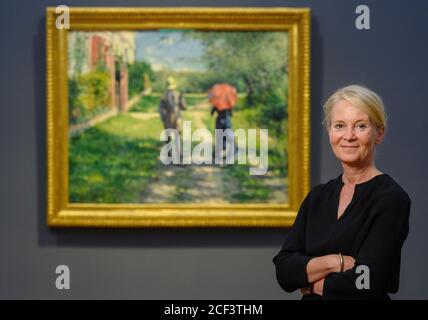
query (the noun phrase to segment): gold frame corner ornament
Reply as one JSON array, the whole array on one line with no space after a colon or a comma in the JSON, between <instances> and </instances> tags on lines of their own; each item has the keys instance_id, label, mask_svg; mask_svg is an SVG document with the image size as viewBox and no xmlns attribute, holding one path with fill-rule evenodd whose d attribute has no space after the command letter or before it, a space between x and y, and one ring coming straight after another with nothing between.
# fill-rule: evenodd
<instances>
[{"instance_id":1,"label":"gold frame corner ornament","mask_svg":"<svg viewBox=\"0 0 428 320\"><path fill-rule=\"evenodd\" d=\"M289 132L288 136L289 150L289 195L288 204L231 204L225 205L203 204L77 204L68 202L68 133L67 35L68 29L56 29L55 22L58 15L53 7L46 9L47 110L47 224L52 227L288 227L292 225L300 205L310 188L310 9L306 8L115 8L96 7L92 8L70 7L70 30L128 30L173 29L279 31L289 31Z\"/></svg>"}]
</instances>

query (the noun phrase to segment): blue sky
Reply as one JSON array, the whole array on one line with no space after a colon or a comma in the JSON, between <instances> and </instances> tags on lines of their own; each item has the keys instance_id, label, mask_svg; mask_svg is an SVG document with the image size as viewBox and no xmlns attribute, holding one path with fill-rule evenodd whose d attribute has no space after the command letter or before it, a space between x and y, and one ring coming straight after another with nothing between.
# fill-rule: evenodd
<instances>
[{"instance_id":1,"label":"blue sky","mask_svg":"<svg viewBox=\"0 0 428 320\"><path fill-rule=\"evenodd\" d=\"M203 53L204 47L198 40L190 39L185 39L182 37L183 31L172 31L150 31L136 32L136 60L140 61L143 60L149 62L155 71L161 70L188 71L204 71L204 66L197 62Z\"/></svg>"}]
</instances>

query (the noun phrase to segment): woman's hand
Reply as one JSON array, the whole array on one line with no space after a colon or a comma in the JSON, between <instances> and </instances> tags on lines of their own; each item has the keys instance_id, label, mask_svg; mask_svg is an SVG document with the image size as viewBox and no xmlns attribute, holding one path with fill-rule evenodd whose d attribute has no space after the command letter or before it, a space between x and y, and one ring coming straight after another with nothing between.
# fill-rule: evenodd
<instances>
[{"instance_id":1,"label":"woman's hand","mask_svg":"<svg viewBox=\"0 0 428 320\"><path fill-rule=\"evenodd\" d=\"M340 258L338 254L330 254L322 256L316 257L309 260L306 267L306 272L309 283L313 283L324 278L329 274L333 272L340 272L341 268L341 262ZM344 271L351 269L354 266L355 260L352 256L342 256L344 260Z\"/></svg>"},{"instance_id":2,"label":"woman's hand","mask_svg":"<svg viewBox=\"0 0 428 320\"><path fill-rule=\"evenodd\" d=\"M344 263L344 270L342 271L346 271L349 270L353 268L355 264L355 259L351 256L347 256L343 255Z\"/></svg>"},{"instance_id":3,"label":"woman's hand","mask_svg":"<svg viewBox=\"0 0 428 320\"><path fill-rule=\"evenodd\" d=\"M320 280L319 280L314 283L313 284L313 293L322 296L323 294L323 289L325 278L324 278Z\"/></svg>"},{"instance_id":4,"label":"woman's hand","mask_svg":"<svg viewBox=\"0 0 428 320\"><path fill-rule=\"evenodd\" d=\"M300 288L300 290L303 296L304 295L308 295L312 292L311 291L310 287L303 287L305 288Z\"/></svg>"},{"instance_id":5,"label":"woman's hand","mask_svg":"<svg viewBox=\"0 0 428 320\"><path fill-rule=\"evenodd\" d=\"M302 295L308 295L312 293L322 296L323 294L323 288L325 280L325 278L323 278L317 281L312 284L312 292L310 287L305 287L300 289Z\"/></svg>"},{"instance_id":6,"label":"woman's hand","mask_svg":"<svg viewBox=\"0 0 428 320\"><path fill-rule=\"evenodd\" d=\"M313 283L313 293L322 296L323 294L323 289L325 278L323 278ZM342 256L344 260L344 270L342 271L346 271L349 270L353 268L355 264L355 259L351 256Z\"/></svg>"},{"instance_id":7,"label":"woman's hand","mask_svg":"<svg viewBox=\"0 0 428 320\"><path fill-rule=\"evenodd\" d=\"M340 272L340 262L339 258L336 254L332 254L327 256L323 256L322 259L328 259L330 265L330 269L326 275L327 275L331 272ZM312 286L313 286L312 293L322 296L325 277L313 282ZM347 271L353 268L355 264L355 260L352 256L348 256L342 255L344 262L344 270L342 271ZM307 287L299 289L303 295L307 295L311 293L310 287ZM338 260L337 262L334 260Z\"/></svg>"},{"instance_id":8,"label":"woman's hand","mask_svg":"<svg viewBox=\"0 0 428 320\"><path fill-rule=\"evenodd\" d=\"M343 261L343 272L347 271L353 268L355 264L355 259L351 256L342 255ZM334 257L332 259L333 261L332 265L334 266L332 272L339 272L341 271L341 267L339 255L337 254L329 255Z\"/></svg>"}]
</instances>

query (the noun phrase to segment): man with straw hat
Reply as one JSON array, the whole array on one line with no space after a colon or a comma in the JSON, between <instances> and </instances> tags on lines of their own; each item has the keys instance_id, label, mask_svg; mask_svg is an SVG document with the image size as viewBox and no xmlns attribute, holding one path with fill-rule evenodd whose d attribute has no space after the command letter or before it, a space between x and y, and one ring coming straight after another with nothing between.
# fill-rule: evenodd
<instances>
[{"instance_id":1,"label":"man with straw hat","mask_svg":"<svg viewBox=\"0 0 428 320\"><path fill-rule=\"evenodd\" d=\"M185 110L186 108L185 102L183 94L176 90L177 86L176 82L174 78L170 76L167 79L167 88L165 93L160 102L160 109L159 109L162 121L165 129L176 129L180 134L182 129L182 125L181 110Z\"/></svg>"}]
</instances>

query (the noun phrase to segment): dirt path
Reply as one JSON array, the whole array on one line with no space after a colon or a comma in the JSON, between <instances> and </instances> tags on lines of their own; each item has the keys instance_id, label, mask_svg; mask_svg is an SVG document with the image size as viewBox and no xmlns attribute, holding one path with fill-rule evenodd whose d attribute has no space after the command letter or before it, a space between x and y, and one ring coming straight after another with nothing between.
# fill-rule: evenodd
<instances>
[{"instance_id":1,"label":"dirt path","mask_svg":"<svg viewBox=\"0 0 428 320\"><path fill-rule=\"evenodd\" d=\"M192 165L183 166L177 165L162 166L159 178L149 186L149 189L141 193L141 201L147 203L169 202L172 203L182 202L203 203L228 203L223 194L223 173L220 167L212 165Z\"/></svg>"},{"instance_id":2,"label":"dirt path","mask_svg":"<svg viewBox=\"0 0 428 320\"><path fill-rule=\"evenodd\" d=\"M141 201L146 203L169 202L220 203L226 203L224 192L224 174L222 168L217 165L211 165L207 164L199 165L192 164L188 165L164 165L160 163L158 169L159 175L154 183L150 184L149 189L141 193ZM192 119L194 128L206 128L203 119L210 110L208 102L203 102L186 111L187 117ZM134 116L139 119L151 119L158 115L155 113L147 113ZM210 139L203 136L202 139ZM207 136L210 133L206 132Z\"/></svg>"},{"instance_id":3,"label":"dirt path","mask_svg":"<svg viewBox=\"0 0 428 320\"><path fill-rule=\"evenodd\" d=\"M225 179L224 167L214 164L208 164L198 165L194 164L186 165L164 165L159 161L157 172L158 174L154 181L150 184L148 188L140 193L140 201L143 203L178 203L182 202L189 203L230 203L228 198L234 190L238 189L238 181L229 177ZM268 174L257 178L263 181L263 184L271 189L270 201L275 202L279 202L287 191L285 187L284 182L281 178L273 177ZM208 102L204 102L190 108L186 111L186 118L192 119L192 128L206 128L204 119L210 111L210 107ZM148 113L133 113L133 117L143 120L149 120L160 116L155 112ZM207 131L206 135L211 135ZM204 140L209 137L203 137Z\"/></svg>"}]
</instances>

